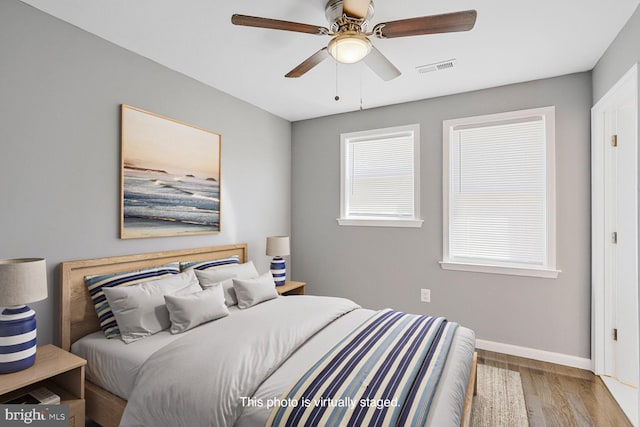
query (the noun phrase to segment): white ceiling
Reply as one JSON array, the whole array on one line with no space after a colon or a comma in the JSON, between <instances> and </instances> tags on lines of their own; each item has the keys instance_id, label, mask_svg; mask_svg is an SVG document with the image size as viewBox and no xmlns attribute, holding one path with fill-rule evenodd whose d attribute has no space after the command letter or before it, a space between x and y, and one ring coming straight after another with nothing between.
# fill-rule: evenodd
<instances>
[{"instance_id":1,"label":"white ceiling","mask_svg":"<svg viewBox=\"0 0 640 427\"><path fill-rule=\"evenodd\" d=\"M540 0L536 1L472 0L435 1L411 0L376 0L373 24L392 20L472 9L477 9L478 16L475 28L467 32L383 40L373 38L373 43L401 70L403 76L385 83L362 64L336 66L332 59L328 59L299 79L286 79L283 75L329 42L330 37L236 26L230 23L231 14L236 13L328 26L324 13L325 0L222 1L214 0L21 0L26 3L132 51L284 118L292 121L357 110L362 96L364 108L386 105L590 70L601 56L639 4L640 0ZM453 58L458 59L454 69L419 75L414 67ZM336 93L336 67L339 102L333 100Z\"/></svg>"}]
</instances>

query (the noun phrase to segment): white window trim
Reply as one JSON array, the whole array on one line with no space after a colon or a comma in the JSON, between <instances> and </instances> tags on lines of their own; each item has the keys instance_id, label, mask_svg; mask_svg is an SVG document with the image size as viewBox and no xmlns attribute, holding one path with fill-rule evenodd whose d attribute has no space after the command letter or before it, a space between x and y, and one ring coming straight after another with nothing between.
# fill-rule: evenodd
<instances>
[{"instance_id":1,"label":"white window trim","mask_svg":"<svg viewBox=\"0 0 640 427\"><path fill-rule=\"evenodd\" d=\"M374 217L372 218L348 219L338 218L337 221L340 226L364 226L387 227L395 227L418 228L422 226L424 220L408 219L387 219Z\"/></svg>"},{"instance_id":2,"label":"white window trim","mask_svg":"<svg viewBox=\"0 0 640 427\"><path fill-rule=\"evenodd\" d=\"M340 141L340 171L341 175L340 184L340 216L337 220L338 224L342 226L363 226L386 227L397 227L420 228L424 222L420 217L420 128L419 124L409 125L341 134ZM345 192L347 175L347 166L345 162L347 145L349 141L361 139L370 139L374 137L382 139L400 134L401 133L412 133L414 145L414 218L396 217L349 217L345 214L348 202L348 196Z\"/></svg>"},{"instance_id":3,"label":"white window trim","mask_svg":"<svg viewBox=\"0 0 640 427\"><path fill-rule=\"evenodd\" d=\"M506 266L488 265L478 263L442 261L440 263L442 270L448 270L485 273L510 275L536 277L543 278L557 278L561 270L524 267L510 265Z\"/></svg>"},{"instance_id":4,"label":"white window trim","mask_svg":"<svg viewBox=\"0 0 640 427\"><path fill-rule=\"evenodd\" d=\"M443 259L440 263L441 269L463 271L537 277L542 278L556 278L561 271L556 268L556 201L555 132L555 106L545 107L472 117L447 120L443 120ZM450 145L453 129L455 127L484 124L491 122L502 122L540 115L545 116L546 137L547 197L547 265L541 268L509 263L502 265L498 263L482 263L482 260L460 260L451 258L449 245L450 233L449 227L450 211Z\"/></svg>"}]
</instances>

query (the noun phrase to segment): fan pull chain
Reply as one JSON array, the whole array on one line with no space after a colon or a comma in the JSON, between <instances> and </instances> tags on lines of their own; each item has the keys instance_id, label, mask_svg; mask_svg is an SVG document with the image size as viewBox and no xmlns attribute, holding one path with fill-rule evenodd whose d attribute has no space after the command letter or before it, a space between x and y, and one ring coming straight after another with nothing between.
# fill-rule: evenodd
<instances>
[{"instance_id":1,"label":"fan pull chain","mask_svg":"<svg viewBox=\"0 0 640 427\"><path fill-rule=\"evenodd\" d=\"M360 64L360 101L359 110L363 112L363 70L362 64Z\"/></svg>"},{"instance_id":2,"label":"fan pull chain","mask_svg":"<svg viewBox=\"0 0 640 427\"><path fill-rule=\"evenodd\" d=\"M336 67L335 82L336 80L335 91L336 95L335 95L334 99L337 103L340 99L340 98L338 94L338 74L339 76L338 69L338 63L336 60Z\"/></svg>"}]
</instances>

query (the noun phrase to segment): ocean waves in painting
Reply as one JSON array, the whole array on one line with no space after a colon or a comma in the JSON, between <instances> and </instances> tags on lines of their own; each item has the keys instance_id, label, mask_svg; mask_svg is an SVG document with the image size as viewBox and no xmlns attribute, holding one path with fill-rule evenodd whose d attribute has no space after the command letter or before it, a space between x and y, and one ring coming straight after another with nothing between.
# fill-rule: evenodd
<instances>
[{"instance_id":1,"label":"ocean waves in painting","mask_svg":"<svg viewBox=\"0 0 640 427\"><path fill-rule=\"evenodd\" d=\"M202 178L191 175L175 175L164 171L144 169L131 166L124 166L124 225L127 230L144 234L184 233L195 232L219 231L220 190L219 183L213 178ZM150 233L151 229L155 229L155 233Z\"/></svg>"}]
</instances>

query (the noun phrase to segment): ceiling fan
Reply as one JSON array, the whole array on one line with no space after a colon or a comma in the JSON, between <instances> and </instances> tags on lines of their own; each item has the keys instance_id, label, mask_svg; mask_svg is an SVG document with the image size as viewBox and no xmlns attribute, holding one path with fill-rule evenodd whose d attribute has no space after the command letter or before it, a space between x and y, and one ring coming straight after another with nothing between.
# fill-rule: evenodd
<instances>
[{"instance_id":1,"label":"ceiling fan","mask_svg":"<svg viewBox=\"0 0 640 427\"><path fill-rule=\"evenodd\" d=\"M474 10L412 18L376 24L370 32L366 31L374 12L374 4L372 0L329 0L325 7L325 14L331 29L324 27L294 22L236 14L231 17L232 24L304 33L332 37L327 46L319 50L284 76L290 78L300 77L330 56L340 63L355 63L362 60L368 66L381 78L386 81L399 77L401 73L371 42L369 37L374 36L381 39L472 30L478 13Z\"/></svg>"}]
</instances>

